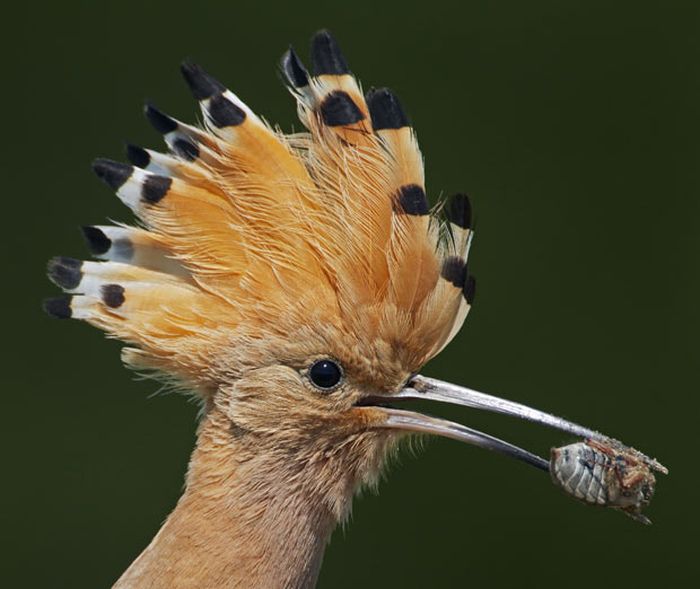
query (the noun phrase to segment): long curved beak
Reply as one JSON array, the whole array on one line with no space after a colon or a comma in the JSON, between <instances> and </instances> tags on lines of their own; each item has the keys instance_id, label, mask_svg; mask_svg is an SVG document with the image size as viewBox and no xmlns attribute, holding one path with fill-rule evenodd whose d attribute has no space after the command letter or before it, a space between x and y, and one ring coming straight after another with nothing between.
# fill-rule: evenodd
<instances>
[{"instance_id":1,"label":"long curved beak","mask_svg":"<svg viewBox=\"0 0 700 589\"><path fill-rule=\"evenodd\" d=\"M387 417L381 427L442 436L465 442L512 457L545 471L549 471L549 461L542 458L524 449L469 427L449 421L402 409L392 407L382 406L382 402L391 403L397 400L409 399L438 401L517 417L529 421L542 424L577 437L604 442L608 442L613 439L596 431L539 410L511 401L439 380L418 375L411 379L405 388L393 395L373 400ZM667 472L666 468L655 460L635 451L652 468L661 472Z\"/></svg>"}]
</instances>

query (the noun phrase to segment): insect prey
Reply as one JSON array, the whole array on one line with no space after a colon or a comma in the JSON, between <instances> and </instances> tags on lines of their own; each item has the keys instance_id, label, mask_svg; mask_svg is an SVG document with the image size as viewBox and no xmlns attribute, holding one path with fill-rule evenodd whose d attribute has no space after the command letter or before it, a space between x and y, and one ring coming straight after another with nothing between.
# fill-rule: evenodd
<instances>
[{"instance_id":1,"label":"insect prey","mask_svg":"<svg viewBox=\"0 0 700 589\"><path fill-rule=\"evenodd\" d=\"M552 481L566 493L587 504L612 508L622 511L637 521L649 525L652 521L641 513L648 506L654 494L656 480L653 470L666 474L667 470L660 464L616 440L611 439L601 440L586 439L585 441L551 449L550 470Z\"/></svg>"}]
</instances>

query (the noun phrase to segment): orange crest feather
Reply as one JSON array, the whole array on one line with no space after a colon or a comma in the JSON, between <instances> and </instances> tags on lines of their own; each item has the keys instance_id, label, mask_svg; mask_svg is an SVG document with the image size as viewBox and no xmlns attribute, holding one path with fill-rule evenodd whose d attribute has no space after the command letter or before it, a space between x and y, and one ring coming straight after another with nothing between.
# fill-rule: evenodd
<instances>
[{"instance_id":1,"label":"orange crest feather","mask_svg":"<svg viewBox=\"0 0 700 589\"><path fill-rule=\"evenodd\" d=\"M92 251L102 262L81 262L63 257L52 260L48 273L72 298L47 300L47 310L56 316L81 318L132 345L124 356L132 363L168 371L202 390L216 384L205 366L238 334L288 333L302 324L323 321L364 341L377 340L410 350L410 363L420 366L446 345L462 324L473 299L474 283L465 266L471 234L469 200L459 194L449 206L449 224L430 213L425 193L423 163L415 135L396 97L387 89L371 90L365 97L330 34L322 30L312 42L313 73L309 75L291 48L282 59L282 67L307 132L287 136L272 129L235 95L196 65L183 64L183 73L206 118L203 129L183 124L149 105L145 114L171 148L168 155L132 146L127 150L132 165L97 159L94 170L138 216L145 228L89 227L84 229Z\"/></svg>"}]
</instances>

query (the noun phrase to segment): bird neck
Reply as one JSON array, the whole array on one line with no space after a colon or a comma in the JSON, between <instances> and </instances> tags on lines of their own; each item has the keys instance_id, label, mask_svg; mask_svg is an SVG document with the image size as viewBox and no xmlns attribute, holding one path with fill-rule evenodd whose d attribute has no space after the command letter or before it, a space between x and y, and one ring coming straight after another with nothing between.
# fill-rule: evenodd
<instances>
[{"instance_id":1,"label":"bird neck","mask_svg":"<svg viewBox=\"0 0 700 589\"><path fill-rule=\"evenodd\" d=\"M295 465L285 454L261 451L260 440L253 440L250 434L235 431L224 415L214 410L203 419L188 471L186 489L174 510L150 544L119 579L113 589L246 588L311 588L315 586L325 547L339 517L321 497L314 496L314 489L303 482L309 480L302 464ZM351 502L351 491L345 501Z\"/></svg>"}]
</instances>

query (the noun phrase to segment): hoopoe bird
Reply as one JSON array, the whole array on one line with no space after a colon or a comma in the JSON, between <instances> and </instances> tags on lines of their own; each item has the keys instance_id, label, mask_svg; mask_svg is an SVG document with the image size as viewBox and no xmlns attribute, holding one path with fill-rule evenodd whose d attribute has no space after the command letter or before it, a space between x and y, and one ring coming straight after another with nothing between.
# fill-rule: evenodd
<instances>
[{"instance_id":1,"label":"hoopoe bird","mask_svg":"<svg viewBox=\"0 0 700 589\"><path fill-rule=\"evenodd\" d=\"M81 319L125 343L123 363L138 371L151 371L197 396L202 405L197 441L188 469L184 494L153 540L113 586L118 589L310 588L315 586L325 547L335 527L346 518L357 489L375 484L385 462L400 441L413 433L446 436L509 455L546 471L549 462L527 451L469 427L402 408L404 400L429 399L518 416L585 437L597 437L596 432L519 404L419 375L419 370L454 338L474 303L475 283L466 263L473 235L471 201L461 193L431 209L426 197L423 162L414 131L397 97L385 87L363 93L330 32L321 31L312 38L310 73L291 47L282 58L281 69L306 131L287 135L267 124L232 92L196 64L184 63L181 71L204 116L201 127L180 122L149 104L144 114L168 145L167 154L131 145L126 149L130 164L97 158L93 170L133 212L140 223L83 227L94 262L58 257L49 262L48 277L68 295L46 300L45 309L52 317Z\"/></svg>"}]
</instances>

